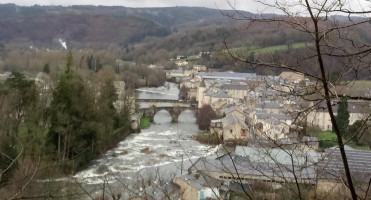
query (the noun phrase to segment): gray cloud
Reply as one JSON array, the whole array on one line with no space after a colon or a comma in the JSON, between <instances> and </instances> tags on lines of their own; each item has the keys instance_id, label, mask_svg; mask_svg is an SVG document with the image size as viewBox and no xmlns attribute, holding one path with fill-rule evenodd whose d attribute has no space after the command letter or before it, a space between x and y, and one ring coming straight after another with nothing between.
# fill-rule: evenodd
<instances>
[{"instance_id":1,"label":"gray cloud","mask_svg":"<svg viewBox=\"0 0 371 200\"><path fill-rule=\"evenodd\" d=\"M256 2L256 0L77 0L31 0L0 0L0 3L14 3L20 5L24 5L29 6L37 4L40 5L61 5L65 6L74 5L99 5L114 6L137 7L166 7L181 6L204 7L218 9L231 9L231 6L227 2L229 1L233 7L239 10L243 10L255 13L281 13L274 9L263 5ZM362 9L369 10L371 9L371 2L366 0L345 0L350 7L358 10ZM282 0L281 3L284 2L288 4L287 8L292 12L296 12L297 13L303 11L302 14L307 15L307 11L303 10L303 7L300 8L292 5L295 2L302 2L299 0ZM266 2L274 2L274 0L263 0ZM329 2L337 1L338 0L333 0ZM332 3L328 3L329 5Z\"/></svg>"},{"instance_id":2,"label":"gray cloud","mask_svg":"<svg viewBox=\"0 0 371 200\"><path fill-rule=\"evenodd\" d=\"M0 3L13 3L19 5L24 5L29 6L37 4L40 5L61 5L65 6L74 5L100 5L115 6L138 7L164 7L183 6L204 7L218 9L231 9L226 0L82 0L78 1L74 0L21 0L0 0ZM254 2L250 0L232 0L231 2L233 6L240 10L244 10L253 12L262 11L261 5L260 7Z\"/></svg>"}]
</instances>

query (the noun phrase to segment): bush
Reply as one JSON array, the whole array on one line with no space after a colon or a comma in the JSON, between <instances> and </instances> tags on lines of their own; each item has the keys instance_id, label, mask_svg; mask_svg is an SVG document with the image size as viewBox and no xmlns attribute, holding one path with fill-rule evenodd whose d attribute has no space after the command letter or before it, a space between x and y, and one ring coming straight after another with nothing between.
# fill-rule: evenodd
<instances>
[{"instance_id":1,"label":"bush","mask_svg":"<svg viewBox=\"0 0 371 200\"><path fill-rule=\"evenodd\" d=\"M142 129L146 129L150 127L150 125L149 118L143 117L142 119L141 117L140 124L140 128Z\"/></svg>"},{"instance_id":2,"label":"bush","mask_svg":"<svg viewBox=\"0 0 371 200\"><path fill-rule=\"evenodd\" d=\"M215 134L205 133L207 134L199 134L196 138L197 141L203 144L207 144L214 145L221 144L222 141L221 141L219 137Z\"/></svg>"},{"instance_id":3,"label":"bush","mask_svg":"<svg viewBox=\"0 0 371 200\"><path fill-rule=\"evenodd\" d=\"M196 123L198 124L200 130L208 130L210 126L211 120L218 118L215 112L210 105L205 104L198 110Z\"/></svg>"},{"instance_id":4,"label":"bush","mask_svg":"<svg viewBox=\"0 0 371 200\"><path fill-rule=\"evenodd\" d=\"M0 183L2 183L6 182L10 179L11 179L14 173L18 166L18 162L17 161L13 162L12 159L14 159L17 157L18 153L15 146L11 144L11 139L9 138L2 138L1 140L0 138L1 143L0 144L0 152L4 153L0 155Z\"/></svg>"},{"instance_id":5,"label":"bush","mask_svg":"<svg viewBox=\"0 0 371 200\"><path fill-rule=\"evenodd\" d=\"M319 144L320 147L324 149L327 148L335 146L337 146L337 138L336 134L330 131L323 131L318 134Z\"/></svg>"}]
</instances>

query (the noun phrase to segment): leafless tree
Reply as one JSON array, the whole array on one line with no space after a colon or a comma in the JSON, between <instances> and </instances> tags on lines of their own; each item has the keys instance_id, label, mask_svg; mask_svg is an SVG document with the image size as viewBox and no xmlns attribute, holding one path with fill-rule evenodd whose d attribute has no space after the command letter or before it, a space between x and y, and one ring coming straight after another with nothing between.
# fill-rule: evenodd
<instances>
[{"instance_id":1,"label":"leafless tree","mask_svg":"<svg viewBox=\"0 0 371 200\"><path fill-rule=\"evenodd\" d=\"M357 8L350 2L341 0L321 1L307 0L299 1L282 1L278 0L272 1L257 0L263 7L272 8L282 14L268 17L262 13L254 17L248 16L234 8L232 2L228 1L234 13L224 13L230 17L237 20L244 20L247 24L247 28L252 28L255 23L268 23L277 27L277 29L293 29L302 33L303 37L310 37L312 42L306 44L304 53L291 56L278 62L257 57L255 60L245 60L246 56L242 56L230 49L227 42L225 42L227 49L228 55L241 62L251 64L253 68L268 68L284 70L303 74L311 80L313 84L307 87L303 87L299 90L292 90L286 91L287 95L293 95L307 101L316 102L320 101L325 103L327 112L330 116L332 126L337 137L337 143L339 147L344 169L346 179L345 184L349 189L352 199L358 199L357 194L349 167L348 159L344 147L344 142L336 120L332 102L342 96L351 99L357 99L370 100L370 98L361 95L356 96L338 92L339 86L348 86L362 74L369 79L370 58L371 48L370 41L365 40L357 34L357 30L365 26L369 28L370 24L371 2L367 0L363 1L357 1L361 6ZM308 111L316 108L305 107L301 112ZM337 67L331 65L331 60L336 60Z\"/></svg>"}]
</instances>

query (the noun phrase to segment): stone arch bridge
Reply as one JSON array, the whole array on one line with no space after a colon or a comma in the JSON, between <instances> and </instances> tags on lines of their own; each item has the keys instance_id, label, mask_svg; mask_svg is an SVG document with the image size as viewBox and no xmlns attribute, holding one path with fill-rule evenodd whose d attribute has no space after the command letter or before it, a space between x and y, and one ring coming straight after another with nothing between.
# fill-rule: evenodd
<instances>
[{"instance_id":1,"label":"stone arch bridge","mask_svg":"<svg viewBox=\"0 0 371 200\"><path fill-rule=\"evenodd\" d=\"M189 110L194 112L195 114L197 111L197 105L195 105L189 102L185 101L173 100L151 99L137 99L136 101L139 105L139 112L143 115L141 116L149 118L153 123L154 116L155 116L157 112L164 110L168 111L171 116L172 120L172 122L177 122L178 120L179 115L184 111Z\"/></svg>"}]
</instances>

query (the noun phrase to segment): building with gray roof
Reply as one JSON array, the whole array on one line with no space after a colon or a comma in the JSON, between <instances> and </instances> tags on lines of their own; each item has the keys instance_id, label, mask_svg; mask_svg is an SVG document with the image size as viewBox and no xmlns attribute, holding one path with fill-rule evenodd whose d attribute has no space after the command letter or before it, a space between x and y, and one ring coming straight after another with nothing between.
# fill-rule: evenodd
<instances>
[{"instance_id":1,"label":"building with gray roof","mask_svg":"<svg viewBox=\"0 0 371 200\"><path fill-rule=\"evenodd\" d=\"M225 72L201 72L199 74L202 79L218 79L235 80L249 80L254 79L258 76L254 73L243 73Z\"/></svg>"},{"instance_id":2,"label":"building with gray roof","mask_svg":"<svg viewBox=\"0 0 371 200\"><path fill-rule=\"evenodd\" d=\"M227 90L249 90L249 87L246 85L230 84L224 84L226 85L222 85L222 89Z\"/></svg>"},{"instance_id":3,"label":"building with gray roof","mask_svg":"<svg viewBox=\"0 0 371 200\"><path fill-rule=\"evenodd\" d=\"M244 121L238 117L233 114L229 115L228 115L222 119L223 128L224 127L226 127L230 126L234 124L238 124L243 128L248 129L248 127Z\"/></svg>"},{"instance_id":4,"label":"building with gray roof","mask_svg":"<svg viewBox=\"0 0 371 200\"><path fill-rule=\"evenodd\" d=\"M177 198L179 195L179 191L180 187L176 184L172 182L168 183L158 184L151 186L150 186L144 189L142 193L134 196L134 197L131 198L131 200L140 200L144 199L159 200L163 200L172 199L175 197Z\"/></svg>"},{"instance_id":5,"label":"building with gray roof","mask_svg":"<svg viewBox=\"0 0 371 200\"><path fill-rule=\"evenodd\" d=\"M201 159L196 162L189 170L193 172L201 171L206 174L215 178L226 181L240 181L243 183L249 183L252 181L259 181L279 183L288 183L295 182L295 178L301 183L309 183L314 184L317 177L316 172L316 168L313 166L297 166L296 164L293 171L292 165L288 165L284 163L275 163L277 162L268 163L261 161L255 162L257 161L250 160L250 157L243 157L236 155L232 156L227 156L222 159Z\"/></svg>"},{"instance_id":6,"label":"building with gray roof","mask_svg":"<svg viewBox=\"0 0 371 200\"><path fill-rule=\"evenodd\" d=\"M220 91L217 93L212 95L213 97L218 98L233 98L231 97L224 91Z\"/></svg>"},{"instance_id":7,"label":"building with gray roof","mask_svg":"<svg viewBox=\"0 0 371 200\"><path fill-rule=\"evenodd\" d=\"M355 182L364 182L368 183L371 179L371 151L359 150L354 149L346 146L345 150L347 157L348 163L352 177ZM323 158L323 161L319 163L318 168L319 174L319 178L323 179L338 180L345 178L345 174L344 167L339 147L333 147L325 150Z\"/></svg>"}]
</instances>

